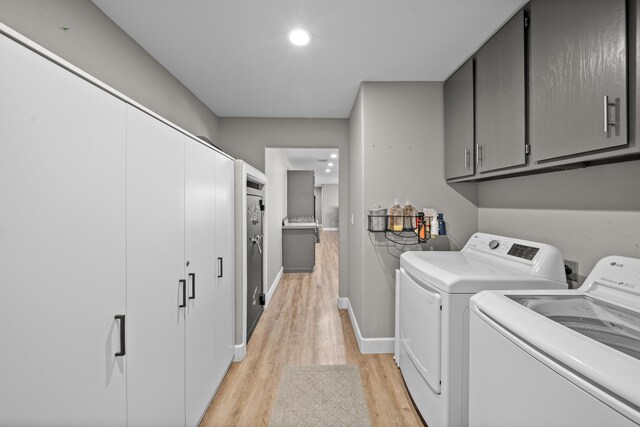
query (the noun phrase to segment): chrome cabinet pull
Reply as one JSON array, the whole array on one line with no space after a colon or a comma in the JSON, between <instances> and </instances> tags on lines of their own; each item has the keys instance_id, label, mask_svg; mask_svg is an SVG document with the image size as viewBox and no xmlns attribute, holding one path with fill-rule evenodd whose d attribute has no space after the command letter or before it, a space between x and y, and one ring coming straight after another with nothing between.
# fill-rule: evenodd
<instances>
[{"instance_id":1,"label":"chrome cabinet pull","mask_svg":"<svg viewBox=\"0 0 640 427\"><path fill-rule=\"evenodd\" d=\"M464 150L465 160L465 169L469 169L470 167L469 150L465 148Z\"/></svg>"},{"instance_id":2,"label":"chrome cabinet pull","mask_svg":"<svg viewBox=\"0 0 640 427\"><path fill-rule=\"evenodd\" d=\"M606 94L603 98L603 130L605 134L608 134L610 127L616 127L616 121L610 121L609 113L610 107L616 106L615 102L613 103L609 102L609 98Z\"/></svg>"}]
</instances>

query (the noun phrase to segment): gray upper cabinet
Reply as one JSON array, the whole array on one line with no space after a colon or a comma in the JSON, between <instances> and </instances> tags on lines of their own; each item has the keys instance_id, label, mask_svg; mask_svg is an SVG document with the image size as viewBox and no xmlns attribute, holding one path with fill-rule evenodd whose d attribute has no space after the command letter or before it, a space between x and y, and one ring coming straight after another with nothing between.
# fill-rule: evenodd
<instances>
[{"instance_id":1,"label":"gray upper cabinet","mask_svg":"<svg viewBox=\"0 0 640 427\"><path fill-rule=\"evenodd\" d=\"M444 85L445 148L445 175L446 179L465 177L474 174L474 78L473 59L466 63L447 80Z\"/></svg>"},{"instance_id":2,"label":"gray upper cabinet","mask_svg":"<svg viewBox=\"0 0 640 427\"><path fill-rule=\"evenodd\" d=\"M289 170L287 173L287 216L315 216L315 207L314 190L315 180L314 171L299 171Z\"/></svg>"},{"instance_id":3,"label":"gray upper cabinet","mask_svg":"<svg viewBox=\"0 0 640 427\"><path fill-rule=\"evenodd\" d=\"M525 146L526 142L525 113L525 18L524 11L520 11L479 50L476 56L476 138L477 146L476 159L478 172L482 173L526 164Z\"/></svg>"},{"instance_id":4,"label":"gray upper cabinet","mask_svg":"<svg viewBox=\"0 0 640 427\"><path fill-rule=\"evenodd\" d=\"M627 145L627 69L625 0L531 0L531 88L530 133L533 158L538 162Z\"/></svg>"}]
</instances>

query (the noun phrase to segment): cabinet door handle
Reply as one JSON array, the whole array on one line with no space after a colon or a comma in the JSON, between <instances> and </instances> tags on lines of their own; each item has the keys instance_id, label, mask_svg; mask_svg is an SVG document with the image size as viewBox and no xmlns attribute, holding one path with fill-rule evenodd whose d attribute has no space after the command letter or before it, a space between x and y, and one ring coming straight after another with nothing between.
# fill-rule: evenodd
<instances>
[{"instance_id":1,"label":"cabinet door handle","mask_svg":"<svg viewBox=\"0 0 640 427\"><path fill-rule=\"evenodd\" d=\"M603 98L603 130L605 134L608 134L609 130L609 128L616 125L616 122L614 122L610 121L610 117L609 113L610 107L617 105L615 103L611 103L609 102L609 98L606 94Z\"/></svg>"},{"instance_id":2,"label":"cabinet door handle","mask_svg":"<svg viewBox=\"0 0 640 427\"><path fill-rule=\"evenodd\" d=\"M178 281L180 282L179 283L182 287L182 302L183 303L179 304L179 308L183 308L186 307L186 280L182 279Z\"/></svg>"},{"instance_id":3,"label":"cabinet door handle","mask_svg":"<svg viewBox=\"0 0 640 427\"><path fill-rule=\"evenodd\" d=\"M482 166L483 161L482 157L483 147L482 145L476 145L476 165Z\"/></svg>"},{"instance_id":4,"label":"cabinet door handle","mask_svg":"<svg viewBox=\"0 0 640 427\"><path fill-rule=\"evenodd\" d=\"M222 257L218 257L219 269L218 279L223 277L223 259Z\"/></svg>"},{"instance_id":5,"label":"cabinet door handle","mask_svg":"<svg viewBox=\"0 0 640 427\"><path fill-rule=\"evenodd\" d=\"M191 278L191 285L192 295L188 298L191 299L195 299L195 281L196 283L195 273L189 273L189 277Z\"/></svg>"},{"instance_id":6,"label":"cabinet door handle","mask_svg":"<svg viewBox=\"0 0 640 427\"><path fill-rule=\"evenodd\" d=\"M115 319L119 321L120 323L120 351L116 353L115 354L116 357L125 356L126 352L125 341L125 330L126 326L125 321L125 315L115 315Z\"/></svg>"},{"instance_id":7,"label":"cabinet door handle","mask_svg":"<svg viewBox=\"0 0 640 427\"><path fill-rule=\"evenodd\" d=\"M465 148L465 169L470 169L470 150Z\"/></svg>"}]
</instances>

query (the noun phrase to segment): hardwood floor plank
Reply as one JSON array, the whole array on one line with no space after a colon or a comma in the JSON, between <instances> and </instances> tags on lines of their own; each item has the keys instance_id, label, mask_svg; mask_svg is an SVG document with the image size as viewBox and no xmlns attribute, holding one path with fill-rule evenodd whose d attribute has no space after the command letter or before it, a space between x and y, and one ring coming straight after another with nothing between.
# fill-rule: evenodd
<instances>
[{"instance_id":1,"label":"hardwood floor plank","mask_svg":"<svg viewBox=\"0 0 640 427\"><path fill-rule=\"evenodd\" d=\"M245 360L233 364L201 423L202 427L225 426L268 426L283 367L289 365L322 365L353 364L359 366L372 426L423 426L422 422L411 401L399 371L391 354L373 355L364 355L360 353L347 310L337 310L338 284L338 232L321 233L321 243L317 245L316 267L314 273L285 273L279 286L256 328L248 346Z\"/></svg>"}]
</instances>

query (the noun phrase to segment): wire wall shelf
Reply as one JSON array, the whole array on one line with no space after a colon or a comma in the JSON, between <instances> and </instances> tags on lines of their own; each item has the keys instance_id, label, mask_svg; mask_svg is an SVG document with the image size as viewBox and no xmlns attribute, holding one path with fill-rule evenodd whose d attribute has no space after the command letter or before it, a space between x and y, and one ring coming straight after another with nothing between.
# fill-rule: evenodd
<instances>
[{"instance_id":1,"label":"wire wall shelf","mask_svg":"<svg viewBox=\"0 0 640 427\"><path fill-rule=\"evenodd\" d=\"M414 216L373 215L368 215L368 225L367 229L368 233L384 234L385 239L397 245L414 245L427 242L431 237L431 222L433 218L428 216L424 216L421 212Z\"/></svg>"}]
</instances>

